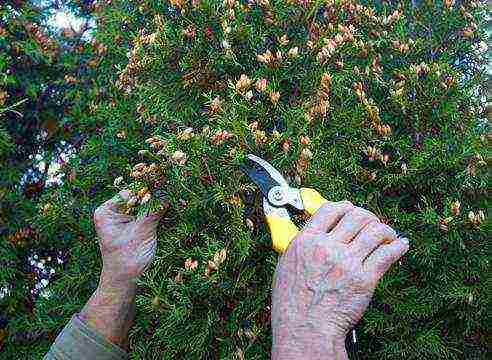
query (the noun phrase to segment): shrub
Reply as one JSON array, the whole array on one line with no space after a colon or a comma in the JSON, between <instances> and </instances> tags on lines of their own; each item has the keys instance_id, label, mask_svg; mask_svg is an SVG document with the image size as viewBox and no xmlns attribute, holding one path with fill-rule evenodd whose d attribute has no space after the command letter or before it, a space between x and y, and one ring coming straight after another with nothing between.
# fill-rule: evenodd
<instances>
[{"instance_id":1,"label":"shrub","mask_svg":"<svg viewBox=\"0 0 492 360\"><path fill-rule=\"evenodd\" d=\"M21 332L6 330L22 313L31 311L39 290L36 286L43 279L51 276L47 268L42 269L34 267L34 254L48 255L54 252L53 244L39 242L40 238L31 220L38 212L38 200L41 194L53 181L50 164L58 159L77 143L80 136L74 136L72 130L78 123L67 117L72 97L68 72L78 68L79 51L71 52L77 41L57 36L45 25L50 9L49 2L27 1L2 1L0 8L0 290L0 353L7 334L10 340L25 338ZM44 266L38 259L35 263Z\"/></svg>"},{"instance_id":2,"label":"shrub","mask_svg":"<svg viewBox=\"0 0 492 360\"><path fill-rule=\"evenodd\" d=\"M260 195L239 169L246 153L255 153L273 162L294 184L316 188L332 201L347 199L370 210L411 239L411 250L382 280L358 328L360 359L462 358L478 360L485 351L485 322L486 300L483 275L487 265L484 222L486 172L484 160L487 126L481 119L480 84L483 77L483 53L478 49L484 37L481 21L485 8L474 1L393 2L337 1L113 1L96 5L97 30L94 47L105 49L89 74L88 101L76 105L82 121L95 125L80 152L65 170L72 177L59 188L43 197L49 209L36 220L45 241L70 247L70 263L51 288L53 296L37 300L35 312L21 317L11 329L31 333L44 329L34 349L41 354L73 312L77 312L97 285L100 262L90 214L103 201L125 186L139 194L127 210L139 214L163 206L169 207L160 226L157 258L140 283L136 324L131 333L131 350L136 358L154 358L161 353L167 358L267 358L270 350L270 289L277 256L271 249L269 234L263 224ZM35 346L26 342L13 345L26 354Z\"/></svg>"}]
</instances>

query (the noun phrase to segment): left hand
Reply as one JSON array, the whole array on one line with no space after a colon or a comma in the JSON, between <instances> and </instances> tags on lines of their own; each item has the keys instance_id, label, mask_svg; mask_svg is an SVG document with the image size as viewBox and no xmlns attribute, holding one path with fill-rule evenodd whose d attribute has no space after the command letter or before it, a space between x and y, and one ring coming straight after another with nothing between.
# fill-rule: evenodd
<instances>
[{"instance_id":1,"label":"left hand","mask_svg":"<svg viewBox=\"0 0 492 360\"><path fill-rule=\"evenodd\" d=\"M116 196L99 207L94 214L94 220L96 231L99 236L99 242L103 265L101 280L109 282L113 285L126 285L135 281L151 263L155 254L157 241L156 234L157 227L161 214L149 214L143 217L130 216L121 212L119 207L122 201L128 201L131 193L125 190L119 193L120 199Z\"/></svg>"}]
</instances>

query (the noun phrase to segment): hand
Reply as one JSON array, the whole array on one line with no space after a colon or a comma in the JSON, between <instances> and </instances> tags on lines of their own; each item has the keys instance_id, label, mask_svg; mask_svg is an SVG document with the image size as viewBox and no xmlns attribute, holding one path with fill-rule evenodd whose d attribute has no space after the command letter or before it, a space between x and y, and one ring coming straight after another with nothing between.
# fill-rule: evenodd
<instances>
[{"instance_id":1,"label":"hand","mask_svg":"<svg viewBox=\"0 0 492 360\"><path fill-rule=\"evenodd\" d=\"M135 308L136 279L140 276L152 261L156 250L156 230L160 214L152 214L139 218L127 215L119 211L119 205L124 201L128 201L131 194L127 191L121 191L118 196L106 202L95 211L94 218L96 231L99 236L99 243L102 256L103 266L98 288L78 315L79 319L92 328L113 344L126 348L128 344L128 332L133 323Z\"/></svg>"},{"instance_id":2,"label":"hand","mask_svg":"<svg viewBox=\"0 0 492 360\"><path fill-rule=\"evenodd\" d=\"M392 228L380 222L375 215L368 211L354 206L350 202L326 203L312 218L309 224L296 237L279 261L275 278L272 302L272 328L274 340L272 354L274 359L321 358L346 359L344 341L346 334L360 319L370 300L378 281L391 265L408 250L408 240L399 238Z\"/></svg>"},{"instance_id":3,"label":"hand","mask_svg":"<svg viewBox=\"0 0 492 360\"><path fill-rule=\"evenodd\" d=\"M94 216L94 220L96 231L99 236L99 241L103 264L103 269L101 277L101 281L105 280L114 285L130 283L137 279L151 263L154 257L156 248L156 231L160 215L158 214L150 214L144 217L138 218L123 213L119 211L119 207L123 201L128 201L131 194L127 191L121 191L118 196L106 202L95 211Z\"/></svg>"}]
</instances>

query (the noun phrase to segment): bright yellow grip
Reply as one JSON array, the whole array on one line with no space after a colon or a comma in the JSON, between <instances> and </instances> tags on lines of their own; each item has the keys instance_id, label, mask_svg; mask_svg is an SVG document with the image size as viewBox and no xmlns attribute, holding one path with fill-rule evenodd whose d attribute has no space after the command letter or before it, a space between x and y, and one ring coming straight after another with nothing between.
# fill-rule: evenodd
<instances>
[{"instance_id":1,"label":"bright yellow grip","mask_svg":"<svg viewBox=\"0 0 492 360\"><path fill-rule=\"evenodd\" d=\"M291 242L297 234L299 230L289 217L280 216L279 213L273 212L265 216L265 220L269 228L272 240L272 245L275 251L282 253L286 250ZM313 215L327 200L322 197L316 190L309 188L302 188L300 191L300 195L307 213Z\"/></svg>"},{"instance_id":2,"label":"bright yellow grip","mask_svg":"<svg viewBox=\"0 0 492 360\"><path fill-rule=\"evenodd\" d=\"M275 251L282 253L286 250L290 243L297 234L298 233L298 229L295 225L289 218L281 217L274 213L266 215L265 220L270 230L272 240L272 244Z\"/></svg>"},{"instance_id":3,"label":"bright yellow grip","mask_svg":"<svg viewBox=\"0 0 492 360\"><path fill-rule=\"evenodd\" d=\"M321 206L328 201L322 197L319 192L313 189L309 188L299 188L301 198L303 202L306 212L310 215L314 215L318 211Z\"/></svg>"}]
</instances>

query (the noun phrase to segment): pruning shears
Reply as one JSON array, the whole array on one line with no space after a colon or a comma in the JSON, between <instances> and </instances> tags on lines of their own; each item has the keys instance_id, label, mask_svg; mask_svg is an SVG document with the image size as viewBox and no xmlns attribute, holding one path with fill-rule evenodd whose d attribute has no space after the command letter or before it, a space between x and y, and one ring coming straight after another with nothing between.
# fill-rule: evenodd
<instances>
[{"instance_id":1,"label":"pruning shears","mask_svg":"<svg viewBox=\"0 0 492 360\"><path fill-rule=\"evenodd\" d=\"M248 176L259 188L263 195L263 208L265 219L271 235L273 247L277 252L282 253L286 250L290 243L297 234L299 230L292 220L289 214L288 207L313 215L327 200L322 197L319 192L311 188L294 188L289 185L287 181L278 170L265 160L250 153L247 157L247 165L241 168Z\"/></svg>"}]
</instances>

